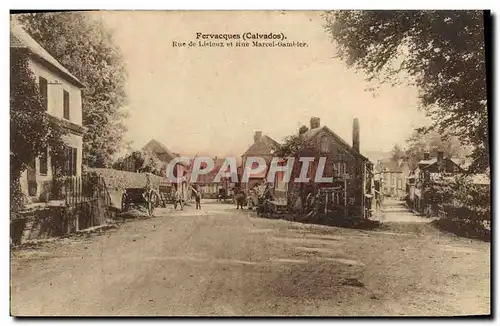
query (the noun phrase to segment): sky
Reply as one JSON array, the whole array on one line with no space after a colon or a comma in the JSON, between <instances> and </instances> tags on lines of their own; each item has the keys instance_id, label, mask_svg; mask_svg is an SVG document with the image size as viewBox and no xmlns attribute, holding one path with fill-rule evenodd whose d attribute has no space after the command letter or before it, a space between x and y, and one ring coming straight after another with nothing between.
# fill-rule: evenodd
<instances>
[{"instance_id":1,"label":"sky","mask_svg":"<svg viewBox=\"0 0 500 326\"><path fill-rule=\"evenodd\" d=\"M240 155L252 144L254 131L261 131L278 141L296 132L301 125L308 124L312 116L320 117L322 125L326 125L346 141L352 144L352 120L357 117L360 123L361 151L389 151L396 143L403 144L414 128L428 122L418 110L417 91L409 86L383 86L376 96L365 90L368 86L363 73L357 73L335 57L335 47L323 27L324 22L319 11L299 12L252 12L110 11L96 13L113 32L115 43L121 48L128 73L127 91L128 105L124 108L130 115L126 122L128 129L125 139L132 142L133 148L140 148L152 138L159 140L173 151L186 155ZM197 33L283 33L289 41L307 42L308 47L284 48L263 48L173 47L171 43L195 41Z\"/></svg>"}]
</instances>

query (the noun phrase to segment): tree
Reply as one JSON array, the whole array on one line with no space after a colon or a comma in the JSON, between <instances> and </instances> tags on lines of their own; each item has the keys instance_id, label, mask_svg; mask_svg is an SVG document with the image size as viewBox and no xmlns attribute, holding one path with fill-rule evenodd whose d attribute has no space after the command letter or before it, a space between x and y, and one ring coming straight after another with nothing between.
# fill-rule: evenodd
<instances>
[{"instance_id":1,"label":"tree","mask_svg":"<svg viewBox=\"0 0 500 326\"><path fill-rule=\"evenodd\" d=\"M483 21L483 13L479 11L429 11L338 11L325 13L326 29L338 46L337 56L346 61L347 65L365 71L368 81L392 82L397 83L409 77L420 91L420 99L423 109L434 121L430 128L440 133L448 133L459 137L462 142L475 146L471 156L473 160L472 171L484 171L489 165L488 119L486 95L485 50Z\"/></svg>"},{"instance_id":2,"label":"tree","mask_svg":"<svg viewBox=\"0 0 500 326\"><path fill-rule=\"evenodd\" d=\"M165 168L165 164L153 153L148 151L140 150L142 151L135 151L126 157L117 159L112 165L112 169L122 170L133 169L133 172L139 173L146 172L152 173L161 176L163 171L161 170ZM126 161L131 162L129 167L125 166L127 164Z\"/></svg>"},{"instance_id":3,"label":"tree","mask_svg":"<svg viewBox=\"0 0 500 326\"><path fill-rule=\"evenodd\" d=\"M406 157L406 153L405 152L400 146L396 144L393 148L391 152L392 155L391 156L394 161L396 161L400 159L404 159Z\"/></svg>"},{"instance_id":4,"label":"tree","mask_svg":"<svg viewBox=\"0 0 500 326\"><path fill-rule=\"evenodd\" d=\"M278 157L282 158L291 157L296 157L301 151L314 145L309 138L302 136L309 130L306 125L302 125L299 129L298 134L294 134L286 137L282 143L278 145L275 149L273 154Z\"/></svg>"},{"instance_id":5,"label":"tree","mask_svg":"<svg viewBox=\"0 0 500 326\"><path fill-rule=\"evenodd\" d=\"M88 13L80 12L60 12L56 13L36 13L19 15L19 19L29 34L65 67L87 86L82 92L83 124L88 128L88 132L84 135L83 144L84 162L93 167L105 167L110 165L115 154L120 148L125 127L122 122L126 115L121 109L126 103L125 87L126 73L121 53L118 47L114 45L111 32L105 27L101 21L91 18Z\"/></svg>"},{"instance_id":6,"label":"tree","mask_svg":"<svg viewBox=\"0 0 500 326\"><path fill-rule=\"evenodd\" d=\"M20 186L19 180L23 171L25 171L34 158L41 155L45 151L50 151L51 161L56 169L62 166L64 155L64 143L62 139L64 132L60 126L48 117L34 76L29 67L28 54L22 49L12 49L11 53L10 72L10 176L11 180L10 187L10 206L11 212L17 212L23 205L23 197Z\"/></svg>"}]
</instances>

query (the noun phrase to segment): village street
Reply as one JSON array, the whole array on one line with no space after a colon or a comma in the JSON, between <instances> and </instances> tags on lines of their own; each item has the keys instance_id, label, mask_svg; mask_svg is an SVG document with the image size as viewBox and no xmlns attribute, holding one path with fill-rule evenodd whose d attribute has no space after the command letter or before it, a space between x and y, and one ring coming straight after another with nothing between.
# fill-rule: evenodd
<instances>
[{"instance_id":1,"label":"village street","mask_svg":"<svg viewBox=\"0 0 500 326\"><path fill-rule=\"evenodd\" d=\"M11 314L16 315L152 315L166 316L209 315L214 316L249 315L371 315L447 315L490 314L490 247L488 243L441 234L427 223L390 222L381 230L370 231L301 224L287 221L258 218L245 211L237 211L234 205L207 203L199 211L187 206L184 212L158 209L154 218L129 221L99 235L57 241L32 250L14 251L11 263Z\"/></svg>"}]
</instances>

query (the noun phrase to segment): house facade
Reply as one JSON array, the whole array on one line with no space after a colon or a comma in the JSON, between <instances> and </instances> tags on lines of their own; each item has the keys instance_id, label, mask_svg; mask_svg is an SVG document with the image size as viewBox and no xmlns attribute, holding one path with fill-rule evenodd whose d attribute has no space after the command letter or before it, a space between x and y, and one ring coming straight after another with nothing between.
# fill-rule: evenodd
<instances>
[{"instance_id":1,"label":"house facade","mask_svg":"<svg viewBox=\"0 0 500 326\"><path fill-rule=\"evenodd\" d=\"M66 145L66 161L64 173L67 177L80 177L82 172L82 159L83 137L86 130L82 123L82 104L81 93L84 85L52 56L15 22L11 22L10 39L10 48L11 54L15 51L22 52L28 56L30 69L35 76L44 105L50 118L60 124L67 133L63 139ZM49 191L53 175L53 169L48 149L41 157L34 158L27 170L23 172L20 182L22 191L32 199L39 197L43 193Z\"/></svg>"},{"instance_id":2,"label":"house facade","mask_svg":"<svg viewBox=\"0 0 500 326\"><path fill-rule=\"evenodd\" d=\"M215 180L217 175L227 159L215 157L213 159L214 165L213 169L209 172L205 174L200 174L197 178L196 185L197 189L201 191L203 198L210 198L214 199L218 197L219 189L221 188L225 189L228 193L235 185L229 177L223 177L218 181ZM204 164L200 167L204 169L208 166ZM230 172L230 168L228 165L226 172Z\"/></svg>"},{"instance_id":3,"label":"house facade","mask_svg":"<svg viewBox=\"0 0 500 326\"><path fill-rule=\"evenodd\" d=\"M301 162L295 162L290 182L287 186L287 196L290 204L294 205L294 201L300 198L300 202L306 204L308 196L317 194L320 190L326 193L326 210L336 214L340 214L346 217L365 217L368 210L371 210L372 203L373 175L373 165L367 158L360 154L359 122L356 118L353 122L353 142L351 146L327 126L320 126L320 118L312 117L309 130L299 130L299 137L304 137L308 146L299 153L297 157L315 157L314 162L310 162L308 171L309 183L294 183L295 178L299 177L302 166ZM320 158L325 158L325 165L322 177L332 177L332 182L318 183L314 181Z\"/></svg>"},{"instance_id":4,"label":"house facade","mask_svg":"<svg viewBox=\"0 0 500 326\"><path fill-rule=\"evenodd\" d=\"M242 166L239 170L239 179L240 181L245 171L243 170L246 165L248 157L260 157L265 159L268 168L270 164L273 157L273 151L280 145L276 141L267 135L263 135L261 131L256 131L254 134L254 142L241 157ZM242 189L247 191L258 185L260 185L265 182L268 171L267 169L259 173L254 173L249 175L248 182L242 182ZM256 168L256 162L252 168Z\"/></svg>"},{"instance_id":5,"label":"house facade","mask_svg":"<svg viewBox=\"0 0 500 326\"><path fill-rule=\"evenodd\" d=\"M415 211L422 214L428 212L430 203L433 200L425 193L424 189L425 185L447 177L451 182L454 176L459 173L463 172L458 159L452 158L444 158L444 151L438 151L436 157L432 158L428 152L424 153L424 158L418 162L417 167L410 173L406 187L407 193L406 198L408 206Z\"/></svg>"},{"instance_id":6,"label":"house facade","mask_svg":"<svg viewBox=\"0 0 500 326\"><path fill-rule=\"evenodd\" d=\"M408 177L411 171L410 167L407 161L403 159L393 160L395 159L386 159L378 161L375 167L375 173L379 174L379 179L381 182L381 188L382 192L385 197L391 197L395 198L400 199L404 198L406 194L406 185Z\"/></svg>"}]
</instances>

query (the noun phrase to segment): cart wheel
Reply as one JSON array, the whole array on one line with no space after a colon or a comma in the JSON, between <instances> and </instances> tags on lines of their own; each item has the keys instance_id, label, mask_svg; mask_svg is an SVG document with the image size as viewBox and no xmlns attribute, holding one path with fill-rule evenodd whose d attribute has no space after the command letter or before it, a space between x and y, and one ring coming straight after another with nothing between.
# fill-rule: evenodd
<instances>
[{"instance_id":1,"label":"cart wheel","mask_svg":"<svg viewBox=\"0 0 500 326\"><path fill-rule=\"evenodd\" d=\"M148 203L148 212L149 216L152 216L153 214L154 206L152 200L149 200Z\"/></svg>"}]
</instances>

